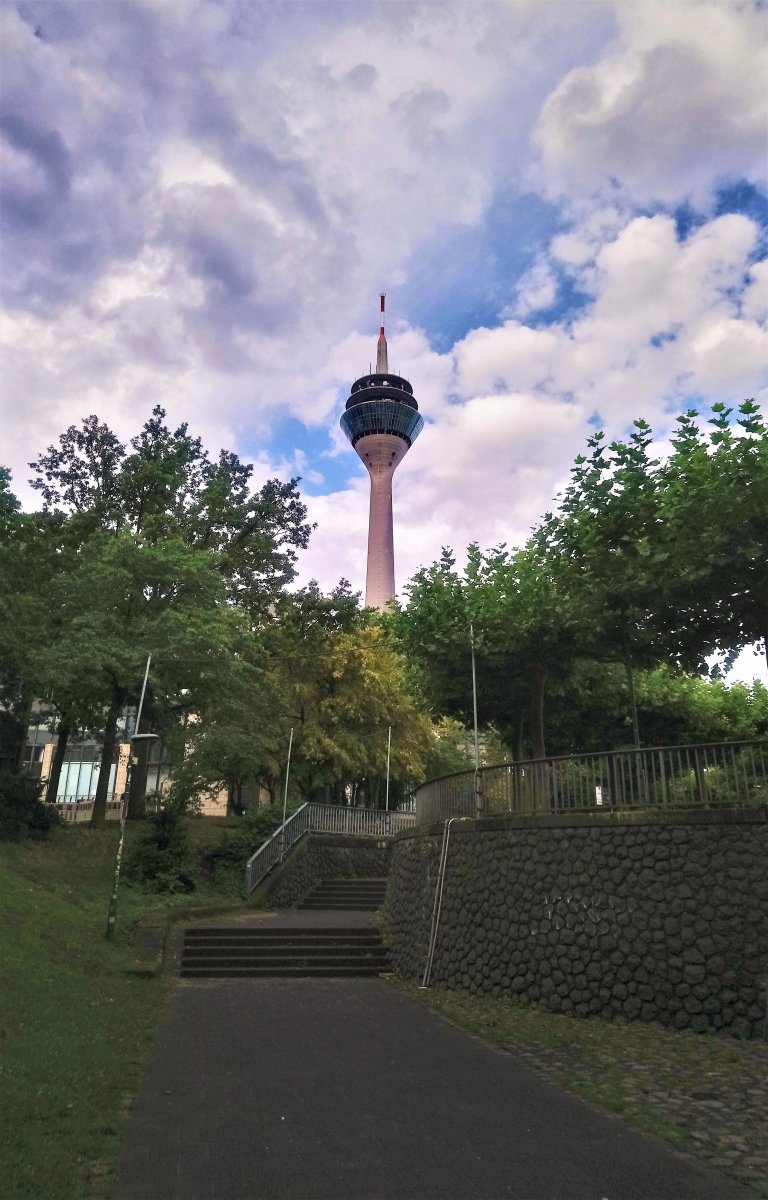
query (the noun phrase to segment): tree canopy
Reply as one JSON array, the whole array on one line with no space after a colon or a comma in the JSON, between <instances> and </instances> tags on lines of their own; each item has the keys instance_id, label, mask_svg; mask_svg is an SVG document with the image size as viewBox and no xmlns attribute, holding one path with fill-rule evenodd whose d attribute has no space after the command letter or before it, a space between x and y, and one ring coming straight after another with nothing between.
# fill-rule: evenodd
<instances>
[{"instance_id":1,"label":"tree canopy","mask_svg":"<svg viewBox=\"0 0 768 1200\"><path fill-rule=\"evenodd\" d=\"M761 691L726 702L725 691L694 677L707 671L707 660L719 655L726 665L743 647L766 639L768 620L768 432L754 400L741 404L734 423L732 411L716 404L707 430L690 410L678 419L666 458L653 453L653 432L643 420L636 421L628 439L607 444L603 432L596 432L577 461L555 511L546 514L521 549L468 547L465 571L457 571L452 551L445 549L439 561L417 573L406 589L407 601L391 618L395 634L414 664L434 710L468 721L471 715L470 626L474 629L480 718L496 728L515 755L585 750L599 728L603 748L664 737L663 727L654 715L665 709L661 694L675 695L687 718L667 723L666 741L675 727L680 738L689 739L698 725L711 736L744 735L761 726ZM711 719L697 723L692 712L703 707ZM605 719L610 711L621 713L619 723Z\"/></svg>"},{"instance_id":2,"label":"tree canopy","mask_svg":"<svg viewBox=\"0 0 768 1200\"><path fill-rule=\"evenodd\" d=\"M11 491L8 471L0 471L0 587L11 621L0 631L0 684L6 724L13 727L13 764L17 766L33 699L44 700L58 724L58 745L47 790L53 799L68 738L92 731L103 744L93 823L103 823L120 713L136 703L148 655L152 661L144 713L172 750L176 797L190 804L202 791L226 788L236 806L247 788L277 793L291 728L295 733L293 780L304 793L330 799L380 796L389 728L393 730L390 772L395 788L421 777L436 740L431 725L409 689L402 661L344 581L327 597L315 585L295 590L296 552L306 546L311 530L295 479L251 488L252 467L227 450L213 460L184 424L172 430L158 406L127 446L94 415L71 427L30 465L43 510L25 515Z\"/></svg>"}]
</instances>

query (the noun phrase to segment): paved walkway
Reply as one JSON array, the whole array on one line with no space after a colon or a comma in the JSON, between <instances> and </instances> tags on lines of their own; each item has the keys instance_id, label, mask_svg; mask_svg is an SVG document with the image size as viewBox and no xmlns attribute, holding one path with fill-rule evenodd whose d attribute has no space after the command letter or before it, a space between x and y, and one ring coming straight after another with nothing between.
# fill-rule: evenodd
<instances>
[{"instance_id":1,"label":"paved walkway","mask_svg":"<svg viewBox=\"0 0 768 1200\"><path fill-rule=\"evenodd\" d=\"M115 1200L583 1200L754 1200L755 1193L608 1117L539 1078L520 1059L499 1052L450 1025L379 980L252 980L178 982L154 1047L130 1125ZM295 924L330 914L292 913L278 917L280 925Z\"/></svg>"}]
</instances>

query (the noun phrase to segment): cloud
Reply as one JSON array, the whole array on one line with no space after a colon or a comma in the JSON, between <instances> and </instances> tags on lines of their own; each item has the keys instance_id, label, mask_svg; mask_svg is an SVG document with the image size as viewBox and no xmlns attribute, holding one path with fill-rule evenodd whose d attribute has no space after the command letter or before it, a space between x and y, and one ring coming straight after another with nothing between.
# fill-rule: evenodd
<instances>
[{"instance_id":1,"label":"cloud","mask_svg":"<svg viewBox=\"0 0 768 1200\"><path fill-rule=\"evenodd\" d=\"M692 200L705 204L718 181L746 178L760 182L765 178L766 133L764 71L766 25L759 5L726 5L700 0L669 4L647 0L642 4L616 4L618 35L612 48L594 64L574 68L560 81L543 106L536 133L546 183L557 190L568 189L589 193L625 186L635 203Z\"/></svg>"},{"instance_id":2,"label":"cloud","mask_svg":"<svg viewBox=\"0 0 768 1200\"><path fill-rule=\"evenodd\" d=\"M158 401L211 447L233 446L255 464L257 476L304 474L317 527L303 568L329 587L342 574L364 586L368 478L336 424L352 380L366 372L375 348L377 292L387 290L391 361L413 384L427 427L398 471L395 486L397 576L400 583L447 544L520 542L563 484L596 419L618 437L635 416L647 416L662 439L680 407L765 393L767 276L759 218L718 209L714 191L724 179L759 180L763 167L762 15L755 6L706 0L488 3L311 5L202 0L181 3L7 0L0 146L6 229L3 253L5 368L1 451L27 504L25 464L66 426L95 411L127 439Z\"/></svg>"},{"instance_id":3,"label":"cloud","mask_svg":"<svg viewBox=\"0 0 768 1200\"><path fill-rule=\"evenodd\" d=\"M570 269L593 298L577 315L535 329L512 317L492 328L475 328L443 355L433 354L418 331L404 329L389 344L402 355L427 425L396 474L394 487L397 576L400 585L421 565L435 560L443 544L451 544L461 555L469 542L519 544L565 485L571 465L597 420L610 437L620 437L637 416L651 421L661 449L675 416L700 396L735 404L749 394L768 398L768 333L765 324L766 265L752 262L759 232L754 222L736 213L710 220L681 240L672 217L635 217L597 243L593 230L574 229L573 238L591 247ZM342 511L349 514L351 532L343 547L345 574L363 587L367 501L365 476L339 438L339 453L349 453L351 485L318 503L319 528L310 551L311 572L328 584L338 565L336 529ZM552 244L562 253L561 235Z\"/></svg>"}]
</instances>

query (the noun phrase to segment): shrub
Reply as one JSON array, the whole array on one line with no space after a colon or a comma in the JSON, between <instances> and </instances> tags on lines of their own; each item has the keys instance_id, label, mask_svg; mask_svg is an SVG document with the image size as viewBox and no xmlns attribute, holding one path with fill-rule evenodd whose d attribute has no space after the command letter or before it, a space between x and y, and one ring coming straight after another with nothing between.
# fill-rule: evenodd
<instances>
[{"instance_id":1,"label":"shrub","mask_svg":"<svg viewBox=\"0 0 768 1200\"><path fill-rule=\"evenodd\" d=\"M148 891L167 893L191 892L196 886L192 873L192 858L188 835L181 809L170 805L150 817L128 855L124 872L126 880Z\"/></svg>"},{"instance_id":2,"label":"shrub","mask_svg":"<svg viewBox=\"0 0 768 1200\"><path fill-rule=\"evenodd\" d=\"M233 832L225 833L220 843L205 854L203 863L211 873L217 885L238 893L243 892L245 865L256 849L272 836L282 823L282 804L277 804L262 808L248 808L240 819L238 828ZM300 805L301 801L288 805L287 817Z\"/></svg>"},{"instance_id":3,"label":"shrub","mask_svg":"<svg viewBox=\"0 0 768 1200\"><path fill-rule=\"evenodd\" d=\"M52 828L59 824L59 818L53 806L43 804L39 797L41 785L35 780L4 771L0 773L0 840L15 841L28 837L45 838Z\"/></svg>"}]
</instances>

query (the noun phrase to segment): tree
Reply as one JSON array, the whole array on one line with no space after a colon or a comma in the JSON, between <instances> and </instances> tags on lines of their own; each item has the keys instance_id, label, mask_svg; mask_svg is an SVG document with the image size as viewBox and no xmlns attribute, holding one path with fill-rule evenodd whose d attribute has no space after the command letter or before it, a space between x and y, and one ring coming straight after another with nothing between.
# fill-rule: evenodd
<instances>
[{"instance_id":1,"label":"tree","mask_svg":"<svg viewBox=\"0 0 768 1200\"><path fill-rule=\"evenodd\" d=\"M288 485L272 479L257 492L249 492L252 468L224 450L213 463L199 441L189 435L185 424L172 432L165 423L165 412L158 406L132 442L130 455L114 434L94 416L83 421L81 430L73 426L31 466L38 476L32 483L43 495L45 514L64 515L68 549L77 557L77 567L62 585L67 619L61 627L57 653L51 653L51 691L66 694L68 683L76 676L91 678L91 700L106 709L102 758L93 814L94 825L104 821L111 758L121 708L138 690L147 653L158 650L152 683L172 698L191 680L182 663L196 662L201 669L192 674L199 693L204 686L207 656L221 663L222 613L228 605L241 608L251 620L262 618L295 572L295 548L306 545L310 529L293 479ZM208 635L213 636L212 649L205 647Z\"/></svg>"},{"instance_id":2,"label":"tree","mask_svg":"<svg viewBox=\"0 0 768 1200\"><path fill-rule=\"evenodd\" d=\"M673 451L664 469L661 509L666 599L696 631L709 654L715 650L729 659L745 645L761 642L768 662L768 430L754 399L741 403L734 426L731 409L720 403L714 405L708 437L698 426L694 409L680 417L672 439Z\"/></svg>"},{"instance_id":3,"label":"tree","mask_svg":"<svg viewBox=\"0 0 768 1200\"><path fill-rule=\"evenodd\" d=\"M673 745L746 739L761 737L768 733L768 691L757 682L751 689L737 683L729 687L719 680L709 680L663 665L648 671L640 669L634 673L639 721L647 746ZM578 664L573 677L552 687L548 703L548 739L552 754L569 754L625 748L633 743L631 719L627 702L626 676L622 666L583 660Z\"/></svg>"},{"instance_id":4,"label":"tree","mask_svg":"<svg viewBox=\"0 0 768 1200\"><path fill-rule=\"evenodd\" d=\"M5 768L13 772L19 770L34 699L45 695L39 672L38 648L49 636L54 615L47 600L50 582L63 570L65 559L61 537L61 519L54 514L41 513L23 514L17 499L10 490L10 471L0 467L0 646L0 757Z\"/></svg>"},{"instance_id":5,"label":"tree","mask_svg":"<svg viewBox=\"0 0 768 1200\"><path fill-rule=\"evenodd\" d=\"M577 457L568 486L554 513L547 513L521 550L469 548L466 571L458 574L450 550L434 565L419 572L407 587L408 602L391 620L407 656L417 664L422 688L436 711L471 721L469 625L475 632L480 719L494 724L520 757L525 704L529 707L528 728L532 756L544 757L544 692L546 683L556 719L550 724L559 739L557 705L570 704L572 725L596 675L631 718L634 744L640 744L641 719L649 719L644 741L656 727L635 673L663 667L694 674L706 671L706 659L717 651L727 656L764 635L768 624L768 437L754 401L744 402L735 428L729 410L717 404L708 439L694 424L695 412L681 416L668 460L652 457L652 431L645 421L637 421L629 438L606 445L602 431L589 438L587 455ZM611 727L622 745L627 741L623 718ZM614 665L621 664L627 681L619 685ZM570 748L579 749L572 730Z\"/></svg>"},{"instance_id":6,"label":"tree","mask_svg":"<svg viewBox=\"0 0 768 1200\"><path fill-rule=\"evenodd\" d=\"M714 430L707 439L698 429L693 410L680 418L672 438L673 452L666 461L650 458L651 429L638 420L628 441L605 446L602 432L589 439L589 456L579 456L556 514L548 514L533 536L543 556L549 558L570 612L577 615L583 632L582 648L588 658L625 663L632 710L635 714L633 664L649 668L662 662L695 673L706 671L706 659L718 651L734 656L741 647L764 636L768 622L768 440L753 400L741 405L740 434L730 425L730 410L715 404ZM635 742L639 744L639 725L635 718Z\"/></svg>"},{"instance_id":7,"label":"tree","mask_svg":"<svg viewBox=\"0 0 768 1200\"><path fill-rule=\"evenodd\" d=\"M438 713L450 715L470 725L473 715L471 675L471 625L475 647L478 707L482 723L496 725L504 739L515 748L516 757L522 757L523 732L526 720L533 757L544 757L544 692L548 675L561 673L576 650L575 632L564 616L556 580L545 557L532 545L510 553L503 545L484 553L474 544L468 548L468 563L463 575L455 571L452 553L445 549L440 562L420 571L406 588L409 602L392 616L393 630L408 658L419 664L423 690Z\"/></svg>"},{"instance_id":8,"label":"tree","mask_svg":"<svg viewBox=\"0 0 768 1200\"><path fill-rule=\"evenodd\" d=\"M360 606L345 580L329 596L323 596L315 583L291 596L285 596L276 608L275 621L268 631L278 689L284 695L285 728L293 727L295 733L291 777L306 797L345 803L348 795L364 793L374 806L383 803L388 731L392 727L391 780L397 784L424 778L424 765L435 740L430 721L408 688L404 663L376 619Z\"/></svg>"}]
</instances>

